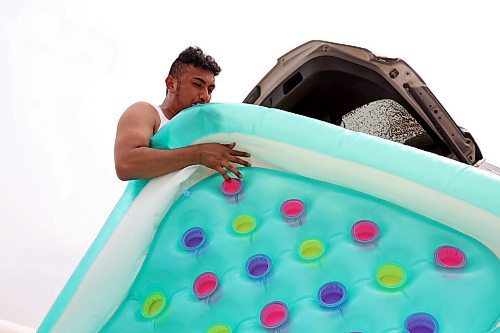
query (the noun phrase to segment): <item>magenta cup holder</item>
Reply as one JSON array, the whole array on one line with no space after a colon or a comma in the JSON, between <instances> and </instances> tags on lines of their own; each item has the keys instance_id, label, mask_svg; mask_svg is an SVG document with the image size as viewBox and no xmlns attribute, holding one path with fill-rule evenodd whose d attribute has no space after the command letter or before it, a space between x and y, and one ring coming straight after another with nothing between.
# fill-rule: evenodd
<instances>
[{"instance_id":1,"label":"magenta cup holder","mask_svg":"<svg viewBox=\"0 0 500 333\"><path fill-rule=\"evenodd\" d=\"M347 292L345 286L339 282L334 281L326 283L319 289L317 297L319 302L321 306L329 308L335 308L341 306L347 299Z\"/></svg>"},{"instance_id":2,"label":"magenta cup holder","mask_svg":"<svg viewBox=\"0 0 500 333\"><path fill-rule=\"evenodd\" d=\"M198 250L205 244L206 240L206 236L205 231L201 228L197 227L193 227L193 228L188 229L184 234L182 238L182 244L185 249L189 251L194 251Z\"/></svg>"},{"instance_id":3,"label":"magenta cup holder","mask_svg":"<svg viewBox=\"0 0 500 333\"><path fill-rule=\"evenodd\" d=\"M373 242L379 238L380 234L380 229L378 225L374 222L369 220L360 220L353 224L351 230L351 234L353 239L358 242L365 244Z\"/></svg>"},{"instance_id":4,"label":"magenta cup holder","mask_svg":"<svg viewBox=\"0 0 500 333\"><path fill-rule=\"evenodd\" d=\"M286 304L282 302L278 301L274 301L264 306L261 312L260 318L262 326L267 329L276 329L282 326L286 321L288 317L288 308Z\"/></svg>"},{"instance_id":5,"label":"magenta cup holder","mask_svg":"<svg viewBox=\"0 0 500 333\"><path fill-rule=\"evenodd\" d=\"M445 246L441 246L436 249L434 253L434 260L436 264L440 267L447 269L457 269L462 268L466 265L467 259L465 253L457 247L446 245Z\"/></svg>"},{"instance_id":6,"label":"magenta cup holder","mask_svg":"<svg viewBox=\"0 0 500 333\"><path fill-rule=\"evenodd\" d=\"M222 193L227 196L233 196L238 195L241 191L243 187L243 184L241 180L235 178L231 178L228 180L224 180L222 184L221 189Z\"/></svg>"},{"instance_id":7,"label":"magenta cup holder","mask_svg":"<svg viewBox=\"0 0 500 333\"><path fill-rule=\"evenodd\" d=\"M217 275L211 272L206 272L199 275L195 280L193 286L193 292L198 299L204 299L208 298L213 295L218 286L218 279Z\"/></svg>"},{"instance_id":8,"label":"magenta cup holder","mask_svg":"<svg viewBox=\"0 0 500 333\"><path fill-rule=\"evenodd\" d=\"M270 271L272 266L271 259L267 255L263 254L257 254L250 257L247 261L245 267L246 267L246 271L249 276L254 279L261 279L266 277Z\"/></svg>"},{"instance_id":9,"label":"magenta cup holder","mask_svg":"<svg viewBox=\"0 0 500 333\"><path fill-rule=\"evenodd\" d=\"M289 199L282 203L280 210L282 216L287 223L294 225L302 225L305 215L306 206L305 206L304 202L298 199Z\"/></svg>"},{"instance_id":10,"label":"magenta cup holder","mask_svg":"<svg viewBox=\"0 0 500 333\"><path fill-rule=\"evenodd\" d=\"M243 187L243 182L239 179L235 178L231 178L227 180L224 180L221 186L221 190L225 197L226 197L226 201L231 204L238 204L241 200L242 191Z\"/></svg>"},{"instance_id":11,"label":"magenta cup holder","mask_svg":"<svg viewBox=\"0 0 500 333\"><path fill-rule=\"evenodd\" d=\"M407 317L405 321L405 328L407 333L437 333L439 329L437 320L431 315L427 313L416 313Z\"/></svg>"}]
</instances>

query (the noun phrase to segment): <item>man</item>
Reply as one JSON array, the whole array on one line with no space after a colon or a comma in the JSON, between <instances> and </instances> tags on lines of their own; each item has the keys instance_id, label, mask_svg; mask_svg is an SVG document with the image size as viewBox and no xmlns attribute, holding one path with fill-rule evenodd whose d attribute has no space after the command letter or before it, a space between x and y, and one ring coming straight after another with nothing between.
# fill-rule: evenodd
<instances>
[{"instance_id":1,"label":"man","mask_svg":"<svg viewBox=\"0 0 500 333\"><path fill-rule=\"evenodd\" d=\"M241 174L231 163L250 166L249 162L240 157L250 157L248 153L234 149L236 143L225 144L215 143L199 144L171 150L160 150L149 147L150 139L162 126L183 110L194 105L208 103L215 86L215 78L221 70L213 58L207 55L198 47L189 47L181 53L173 63L166 79L166 96L162 104L157 107L145 102L135 103L126 110L118 122L114 153L116 173L119 179L127 180L158 177L191 165L201 164L218 172L228 181L229 177L226 170L233 172L237 177L242 178Z\"/></svg>"}]
</instances>

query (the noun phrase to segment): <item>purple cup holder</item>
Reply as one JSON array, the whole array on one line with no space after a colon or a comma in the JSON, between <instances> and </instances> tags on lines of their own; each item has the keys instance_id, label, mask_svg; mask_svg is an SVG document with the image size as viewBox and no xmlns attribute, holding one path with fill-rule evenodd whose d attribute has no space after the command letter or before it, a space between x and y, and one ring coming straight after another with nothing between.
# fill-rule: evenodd
<instances>
[{"instance_id":1,"label":"purple cup holder","mask_svg":"<svg viewBox=\"0 0 500 333\"><path fill-rule=\"evenodd\" d=\"M272 261L267 255L263 254L258 254L250 257L247 261L245 267L246 267L246 271L249 276L254 279L258 279L266 277L270 271L272 266Z\"/></svg>"},{"instance_id":2,"label":"purple cup holder","mask_svg":"<svg viewBox=\"0 0 500 333\"><path fill-rule=\"evenodd\" d=\"M327 282L319 289L318 294L318 300L321 306L329 308L335 308L341 306L347 299L347 292L345 287L342 283L333 281L334 282Z\"/></svg>"},{"instance_id":3,"label":"purple cup holder","mask_svg":"<svg viewBox=\"0 0 500 333\"><path fill-rule=\"evenodd\" d=\"M185 249L189 251L194 251L199 249L204 245L206 241L206 237L205 232L202 228L197 227L193 227L193 228L188 229L184 234L182 238L182 244Z\"/></svg>"},{"instance_id":4,"label":"purple cup holder","mask_svg":"<svg viewBox=\"0 0 500 333\"><path fill-rule=\"evenodd\" d=\"M438 321L431 315L427 313L416 313L407 317L405 321L405 328L407 333L437 333L439 329Z\"/></svg>"}]
</instances>

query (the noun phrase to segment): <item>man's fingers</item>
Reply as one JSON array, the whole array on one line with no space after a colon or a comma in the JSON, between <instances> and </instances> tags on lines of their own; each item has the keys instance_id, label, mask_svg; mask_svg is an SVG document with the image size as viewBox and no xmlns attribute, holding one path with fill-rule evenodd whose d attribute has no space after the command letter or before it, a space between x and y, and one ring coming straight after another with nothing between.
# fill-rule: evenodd
<instances>
[{"instance_id":1,"label":"man's fingers","mask_svg":"<svg viewBox=\"0 0 500 333\"><path fill-rule=\"evenodd\" d=\"M249 153L242 151L232 149L230 153L231 155L235 156L250 157L251 155Z\"/></svg>"},{"instance_id":2,"label":"man's fingers","mask_svg":"<svg viewBox=\"0 0 500 333\"><path fill-rule=\"evenodd\" d=\"M229 176L223 168L224 167L219 166L219 167L215 169L216 171L220 173L225 180L230 180L230 177Z\"/></svg>"},{"instance_id":3,"label":"man's fingers","mask_svg":"<svg viewBox=\"0 0 500 333\"><path fill-rule=\"evenodd\" d=\"M224 146L230 149L233 149L235 147L236 143L234 141L233 143L227 144L221 144Z\"/></svg>"},{"instance_id":4,"label":"man's fingers","mask_svg":"<svg viewBox=\"0 0 500 333\"><path fill-rule=\"evenodd\" d=\"M243 177L241 173L233 166L230 164L228 164L226 168L232 172L239 178L241 179Z\"/></svg>"},{"instance_id":5,"label":"man's fingers","mask_svg":"<svg viewBox=\"0 0 500 333\"><path fill-rule=\"evenodd\" d=\"M250 164L249 162L244 160L237 157L233 157L229 160L232 162L237 163L244 166L250 167L251 166L251 162Z\"/></svg>"}]
</instances>

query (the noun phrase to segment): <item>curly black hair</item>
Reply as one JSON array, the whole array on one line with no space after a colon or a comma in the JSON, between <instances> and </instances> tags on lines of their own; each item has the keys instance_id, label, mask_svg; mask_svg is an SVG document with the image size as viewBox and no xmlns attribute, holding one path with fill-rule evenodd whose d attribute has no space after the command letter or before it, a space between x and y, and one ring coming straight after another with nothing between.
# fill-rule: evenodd
<instances>
[{"instance_id":1,"label":"curly black hair","mask_svg":"<svg viewBox=\"0 0 500 333\"><path fill-rule=\"evenodd\" d=\"M169 74L175 77L175 78L179 78L183 71L186 65L192 64L195 67L210 71L216 76L220 73L221 69L214 59L209 55L205 55L203 51L198 47L192 47L190 46L180 53L176 60L172 64L170 69Z\"/></svg>"}]
</instances>

